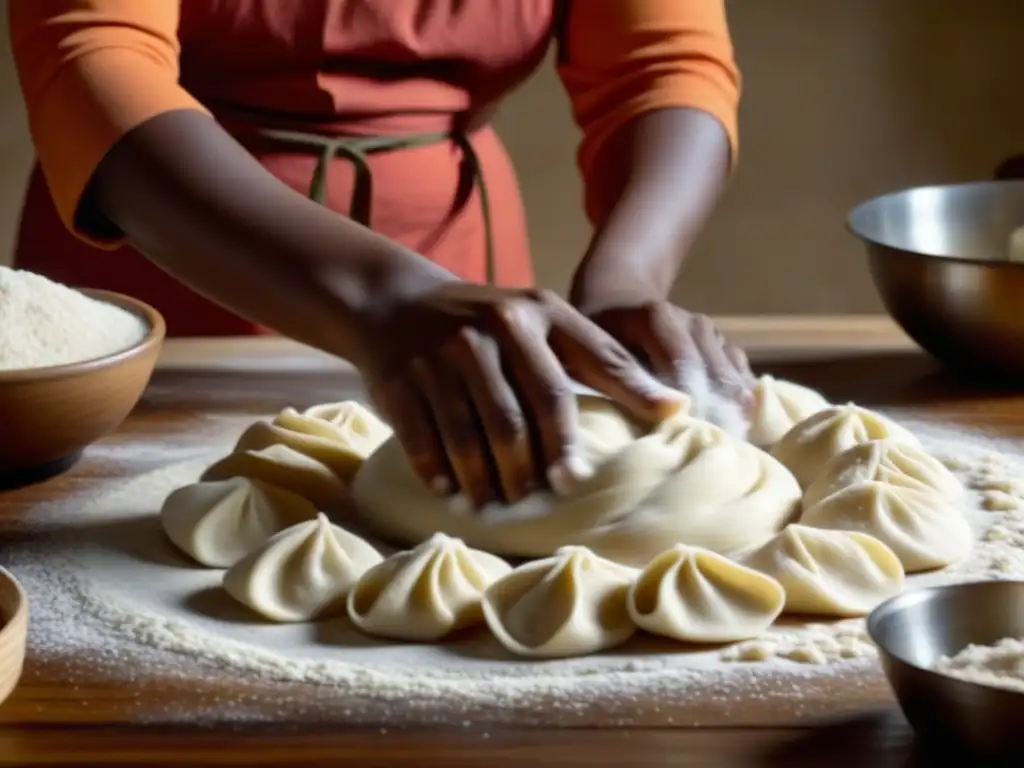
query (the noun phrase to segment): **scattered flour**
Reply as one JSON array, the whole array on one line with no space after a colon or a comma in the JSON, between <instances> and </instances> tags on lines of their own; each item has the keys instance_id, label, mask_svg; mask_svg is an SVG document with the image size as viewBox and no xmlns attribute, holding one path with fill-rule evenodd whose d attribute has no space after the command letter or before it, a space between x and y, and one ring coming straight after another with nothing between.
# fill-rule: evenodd
<instances>
[{"instance_id":1,"label":"scattered flour","mask_svg":"<svg viewBox=\"0 0 1024 768\"><path fill-rule=\"evenodd\" d=\"M1024 639L1006 638L990 646L970 645L952 657L941 657L934 667L936 671L970 682L1007 689L1024 693Z\"/></svg>"},{"instance_id":2,"label":"scattered flour","mask_svg":"<svg viewBox=\"0 0 1024 768\"><path fill-rule=\"evenodd\" d=\"M143 320L118 307L94 300L77 291L32 273L0 266L0 371L39 368L91 360L127 349L146 337L147 329Z\"/></svg>"},{"instance_id":3,"label":"scattered flour","mask_svg":"<svg viewBox=\"0 0 1024 768\"><path fill-rule=\"evenodd\" d=\"M509 723L592 722L598 712L604 724L650 723L662 710L676 712L694 700L726 717L757 704L774 708L781 701L798 711L802 701L818 701L838 684L848 691L882 685L874 648L866 635L863 620L803 623L786 619L757 640L722 648L689 647L640 635L621 649L592 657L537 662L512 658L485 632L471 633L443 645L391 644L363 637L343 619L316 624L270 625L258 622L219 590L221 571L202 570L185 561L163 537L155 514L167 493L194 478L229 446L248 419L240 415L237 426L223 425L224 444L177 450L161 468L100 494L84 507L41 507L13 542L0 543L0 555L28 590L31 606L30 659L65 665L71 685L82 662L132 689L133 680L187 680L190 690L209 684L216 693L206 706L195 703L159 714L160 720L326 718L348 723ZM920 436L928 449L955 471L971 490L967 514L977 541L969 558L941 572L910 577L908 585L1024 577L1024 495L1024 453L1014 443L891 414ZM984 499L996 483L1013 503L989 510Z\"/></svg>"}]
</instances>

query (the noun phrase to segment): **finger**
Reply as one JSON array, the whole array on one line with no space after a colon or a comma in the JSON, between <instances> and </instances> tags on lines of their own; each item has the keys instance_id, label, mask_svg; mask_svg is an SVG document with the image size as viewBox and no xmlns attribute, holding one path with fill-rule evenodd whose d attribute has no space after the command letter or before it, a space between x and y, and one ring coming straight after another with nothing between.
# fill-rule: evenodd
<instances>
[{"instance_id":1,"label":"finger","mask_svg":"<svg viewBox=\"0 0 1024 768\"><path fill-rule=\"evenodd\" d=\"M446 495L454 492L456 486L453 472L447 460L441 436L431 415L430 405L420 392L420 388L410 379L397 378L384 384L369 386L373 401L382 412L409 459L412 469L427 488L436 495Z\"/></svg>"},{"instance_id":2,"label":"finger","mask_svg":"<svg viewBox=\"0 0 1024 768\"><path fill-rule=\"evenodd\" d=\"M691 334L707 367L708 374L714 387L732 397L741 397L747 387L740 369L727 352L725 339L711 319L702 315L692 315L690 323Z\"/></svg>"},{"instance_id":3,"label":"finger","mask_svg":"<svg viewBox=\"0 0 1024 768\"><path fill-rule=\"evenodd\" d=\"M442 361L419 358L413 368L416 383L420 386L429 405L457 488L461 490L473 508L477 509L498 498L495 483L488 465L487 448L469 392L458 374Z\"/></svg>"},{"instance_id":4,"label":"finger","mask_svg":"<svg viewBox=\"0 0 1024 768\"><path fill-rule=\"evenodd\" d=\"M653 371L663 381L677 388L684 389L683 367L690 361L699 358L700 354L697 346L690 333L688 315L670 304L662 304L653 308L647 313L648 327L643 335L647 338L648 356L652 358Z\"/></svg>"},{"instance_id":5,"label":"finger","mask_svg":"<svg viewBox=\"0 0 1024 768\"><path fill-rule=\"evenodd\" d=\"M505 375L498 346L494 340L473 332L460 336L460 343L446 348L445 358L460 375L468 388L481 423L500 484L501 496L506 503L514 503L540 487L537 467L534 461L530 430L517 394Z\"/></svg>"},{"instance_id":6,"label":"finger","mask_svg":"<svg viewBox=\"0 0 1024 768\"><path fill-rule=\"evenodd\" d=\"M549 340L552 350L577 380L610 397L639 419L653 423L660 421L677 411L686 404L686 398L681 392L661 382L651 373L644 369L625 347L596 325L574 311L558 311L553 318Z\"/></svg>"},{"instance_id":7,"label":"finger","mask_svg":"<svg viewBox=\"0 0 1024 768\"><path fill-rule=\"evenodd\" d=\"M509 363L529 422L536 429L540 454L538 464L542 467L550 485L555 492L564 492L577 480L585 478L590 471L578 453L578 411L568 375L545 339L545 318L531 316L536 310L528 305L504 306L496 316L494 332Z\"/></svg>"}]
</instances>

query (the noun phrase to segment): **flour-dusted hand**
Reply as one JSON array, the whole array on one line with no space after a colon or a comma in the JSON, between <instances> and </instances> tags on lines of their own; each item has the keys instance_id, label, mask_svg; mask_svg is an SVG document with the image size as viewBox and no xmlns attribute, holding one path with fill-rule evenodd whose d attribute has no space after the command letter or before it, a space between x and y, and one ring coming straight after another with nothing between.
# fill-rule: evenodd
<instances>
[{"instance_id":1,"label":"flour-dusted hand","mask_svg":"<svg viewBox=\"0 0 1024 768\"><path fill-rule=\"evenodd\" d=\"M592 320L623 344L665 382L680 388L686 389L686 370L698 367L705 369L713 388L720 394L744 404L749 404L755 379L744 351L730 343L708 316L689 312L667 301L655 301L600 309L587 314Z\"/></svg>"},{"instance_id":2,"label":"flour-dusted hand","mask_svg":"<svg viewBox=\"0 0 1024 768\"><path fill-rule=\"evenodd\" d=\"M686 399L648 373L624 346L550 291L507 289L448 281L410 299L397 301L367 324L359 366L371 399L392 426L420 479L440 495L461 491L476 508L493 501L514 502L548 484L557 490L565 481L587 472L578 450L577 410L571 378L616 400L631 415L652 425L678 410Z\"/></svg>"}]
</instances>

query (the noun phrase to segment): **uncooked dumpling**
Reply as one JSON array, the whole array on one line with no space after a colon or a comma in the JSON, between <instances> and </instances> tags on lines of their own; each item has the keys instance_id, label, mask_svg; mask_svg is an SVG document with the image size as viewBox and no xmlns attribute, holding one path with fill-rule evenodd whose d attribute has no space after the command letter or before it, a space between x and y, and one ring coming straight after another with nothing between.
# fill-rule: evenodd
<instances>
[{"instance_id":1,"label":"uncooked dumpling","mask_svg":"<svg viewBox=\"0 0 1024 768\"><path fill-rule=\"evenodd\" d=\"M202 476L203 481L215 481L235 477L245 477L262 481L289 490L306 498L320 511L334 511L342 507L348 498L347 488L342 480L324 464L283 444L276 444L260 450L250 450L232 453L210 466Z\"/></svg>"},{"instance_id":2,"label":"uncooked dumpling","mask_svg":"<svg viewBox=\"0 0 1024 768\"><path fill-rule=\"evenodd\" d=\"M278 532L301 521L314 519L318 512L308 500L291 492L249 478L233 478L222 481L194 483L175 490L166 499L159 514L161 525L170 539L178 548L201 564L213 568L229 567Z\"/></svg>"},{"instance_id":3,"label":"uncooked dumpling","mask_svg":"<svg viewBox=\"0 0 1024 768\"><path fill-rule=\"evenodd\" d=\"M805 511L799 522L812 527L868 533L883 542L898 556L907 574L944 567L960 560L971 548L972 536L968 522L958 509L936 494L872 481L867 481L852 485L828 497Z\"/></svg>"},{"instance_id":4,"label":"uncooked dumpling","mask_svg":"<svg viewBox=\"0 0 1024 768\"><path fill-rule=\"evenodd\" d=\"M500 643L509 651L520 656L551 658L587 655L615 647L629 639L637 630L627 610L627 595L630 584L637 574L635 570L602 558L582 547L564 547L551 557L525 564L493 583L483 594L483 611L488 627Z\"/></svg>"},{"instance_id":5,"label":"uncooked dumpling","mask_svg":"<svg viewBox=\"0 0 1024 768\"><path fill-rule=\"evenodd\" d=\"M958 503L965 492L960 482L945 465L918 446L889 438L871 441L855 446L832 458L804 494L803 505L807 509L834 493L856 483L867 481L876 481L896 486L938 493L952 503Z\"/></svg>"},{"instance_id":6,"label":"uncooked dumpling","mask_svg":"<svg viewBox=\"0 0 1024 768\"><path fill-rule=\"evenodd\" d=\"M579 398L585 457L593 463L594 474L561 494L538 492L512 505L492 504L478 513L466 513L459 498L440 498L428 491L414 473L400 444L392 438L370 457L355 478L352 489L359 515L382 535L406 543L420 542L438 530L460 539L472 547L507 556L546 557L565 545L580 545L622 563L641 566L676 542L700 546L726 554L761 543L782 527L798 510L801 491L794 478L780 463L747 442L733 438L712 424L679 413L645 433L602 398Z\"/></svg>"},{"instance_id":7,"label":"uncooked dumpling","mask_svg":"<svg viewBox=\"0 0 1024 768\"><path fill-rule=\"evenodd\" d=\"M391 435L391 429L365 407L353 401L317 406L300 413L292 408L283 409L271 422L260 421L253 424L243 433L235 447L235 452L256 451L275 445L284 445L316 460L328 467L344 480L350 481L365 459Z\"/></svg>"},{"instance_id":8,"label":"uncooked dumpling","mask_svg":"<svg viewBox=\"0 0 1024 768\"><path fill-rule=\"evenodd\" d=\"M873 440L888 438L915 446L920 446L918 439L902 426L874 411L850 403L845 405L831 406L809 417L792 428L772 449L771 454L789 469L799 482L802 488L807 489L821 473L824 467L832 458L854 446Z\"/></svg>"},{"instance_id":9,"label":"uncooked dumpling","mask_svg":"<svg viewBox=\"0 0 1024 768\"><path fill-rule=\"evenodd\" d=\"M752 443L762 448L769 448L775 444L794 426L812 415L829 407L830 403L817 391L788 381L776 379L769 375L762 375L758 380L753 390L754 404L747 439Z\"/></svg>"},{"instance_id":10,"label":"uncooked dumpling","mask_svg":"<svg viewBox=\"0 0 1024 768\"><path fill-rule=\"evenodd\" d=\"M779 583L772 578L708 550L677 545L653 559L635 580L628 594L629 613L634 623L648 632L686 642L701 643L723 643L750 639L759 635L773 623L783 609L786 595Z\"/></svg>"},{"instance_id":11,"label":"uncooked dumpling","mask_svg":"<svg viewBox=\"0 0 1024 768\"><path fill-rule=\"evenodd\" d=\"M884 543L869 535L853 531L820 529L794 524L788 526L773 539L744 558L744 564L776 579L785 590L785 613L845 617L865 616L880 603L902 591L904 583L904 570L898 558Z\"/></svg>"},{"instance_id":12,"label":"uncooked dumpling","mask_svg":"<svg viewBox=\"0 0 1024 768\"><path fill-rule=\"evenodd\" d=\"M436 534L413 550L396 553L366 572L348 595L348 614L354 625L367 634L391 639L424 642L438 641L451 633L483 622L481 599L484 590L496 580L513 570L505 561L482 551L470 549L462 542L442 534Z\"/></svg>"},{"instance_id":13,"label":"uncooked dumpling","mask_svg":"<svg viewBox=\"0 0 1024 768\"><path fill-rule=\"evenodd\" d=\"M297 622L338 617L346 614L346 599L350 590L367 570L381 561L381 556L372 546L359 537L333 524L321 513L313 520L293 526L275 535L228 570L224 576L223 587L234 599L270 620L278 622Z\"/></svg>"}]
</instances>

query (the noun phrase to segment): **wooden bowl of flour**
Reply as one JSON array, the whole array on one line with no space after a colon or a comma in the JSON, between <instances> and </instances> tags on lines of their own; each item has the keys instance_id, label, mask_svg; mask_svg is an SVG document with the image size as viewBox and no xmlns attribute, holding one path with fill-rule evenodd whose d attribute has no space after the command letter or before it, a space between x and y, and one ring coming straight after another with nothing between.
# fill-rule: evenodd
<instances>
[{"instance_id":1,"label":"wooden bowl of flour","mask_svg":"<svg viewBox=\"0 0 1024 768\"><path fill-rule=\"evenodd\" d=\"M28 621L28 601L22 589L11 573L0 567L0 702L6 700L16 686L21 676L26 648Z\"/></svg>"},{"instance_id":2,"label":"wooden bowl of flour","mask_svg":"<svg viewBox=\"0 0 1024 768\"><path fill-rule=\"evenodd\" d=\"M119 427L141 398L155 367L165 335L165 322L157 311L143 302L119 294L101 291L82 290L90 298L120 307L140 319L145 327L144 336L134 345L113 354L64 365L0 371L0 490L43 480L71 467L86 447Z\"/></svg>"}]
</instances>

